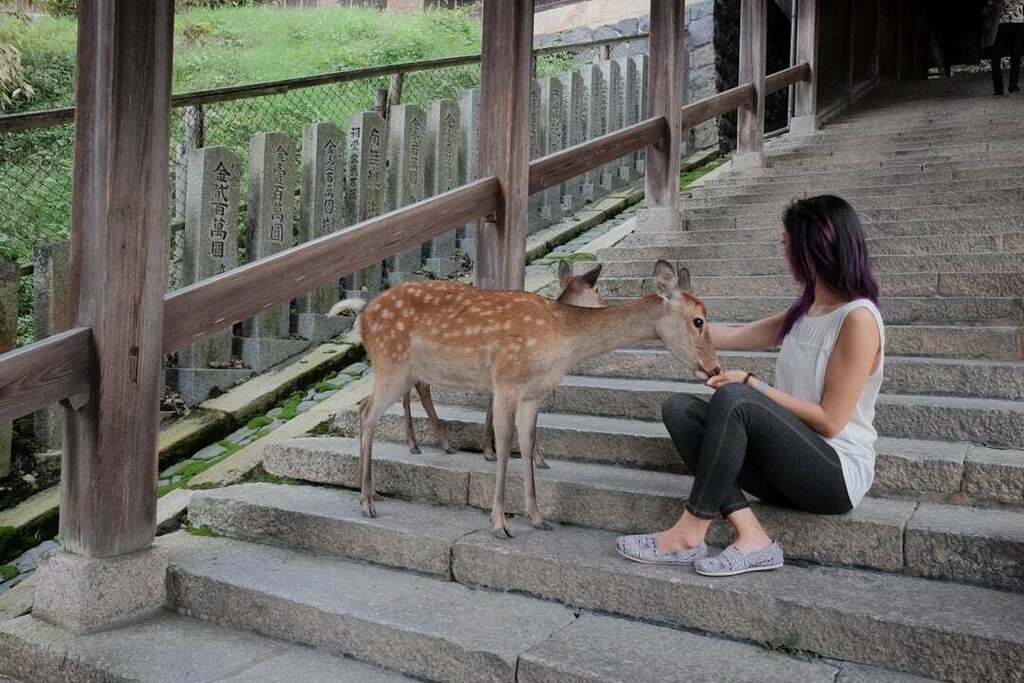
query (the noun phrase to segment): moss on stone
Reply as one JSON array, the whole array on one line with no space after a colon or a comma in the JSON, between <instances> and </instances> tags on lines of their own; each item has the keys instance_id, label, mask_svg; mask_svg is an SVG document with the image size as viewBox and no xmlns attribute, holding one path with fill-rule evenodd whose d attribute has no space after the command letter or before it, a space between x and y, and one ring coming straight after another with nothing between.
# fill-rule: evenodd
<instances>
[{"instance_id":1,"label":"moss on stone","mask_svg":"<svg viewBox=\"0 0 1024 683\"><path fill-rule=\"evenodd\" d=\"M0 579L7 582L15 577L20 573L17 567L13 564L4 564L0 566Z\"/></svg>"},{"instance_id":2,"label":"moss on stone","mask_svg":"<svg viewBox=\"0 0 1024 683\"><path fill-rule=\"evenodd\" d=\"M340 390L342 386L329 381L325 381L315 384L315 391L318 393L322 393L330 391L335 391Z\"/></svg>"},{"instance_id":3,"label":"moss on stone","mask_svg":"<svg viewBox=\"0 0 1024 683\"><path fill-rule=\"evenodd\" d=\"M187 533L194 536L211 537L220 537L221 534L210 527L205 525L194 526L190 525L185 528Z\"/></svg>"},{"instance_id":4,"label":"moss on stone","mask_svg":"<svg viewBox=\"0 0 1024 683\"><path fill-rule=\"evenodd\" d=\"M264 415L251 418L246 425L247 428L251 430L255 430L268 425L272 423L273 419L265 415Z\"/></svg>"}]
</instances>

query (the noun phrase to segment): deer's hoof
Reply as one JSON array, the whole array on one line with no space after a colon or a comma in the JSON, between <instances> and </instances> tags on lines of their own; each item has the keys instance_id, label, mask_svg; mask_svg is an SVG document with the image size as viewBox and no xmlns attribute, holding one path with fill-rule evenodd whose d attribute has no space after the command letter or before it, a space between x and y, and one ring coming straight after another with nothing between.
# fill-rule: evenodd
<instances>
[{"instance_id":1,"label":"deer's hoof","mask_svg":"<svg viewBox=\"0 0 1024 683\"><path fill-rule=\"evenodd\" d=\"M550 466L544 461L538 461L534 463L534 465L536 469L550 469Z\"/></svg>"},{"instance_id":2,"label":"deer's hoof","mask_svg":"<svg viewBox=\"0 0 1024 683\"><path fill-rule=\"evenodd\" d=\"M532 526L537 529L542 530L549 531L554 529L553 525L544 519L541 519L537 521L531 521Z\"/></svg>"},{"instance_id":3,"label":"deer's hoof","mask_svg":"<svg viewBox=\"0 0 1024 683\"><path fill-rule=\"evenodd\" d=\"M377 514L374 505L372 501L362 501L361 506L362 516L366 518L376 518Z\"/></svg>"},{"instance_id":4,"label":"deer's hoof","mask_svg":"<svg viewBox=\"0 0 1024 683\"><path fill-rule=\"evenodd\" d=\"M409 448L410 453L413 454L418 455L422 453L421 449L417 446L413 446Z\"/></svg>"},{"instance_id":5,"label":"deer's hoof","mask_svg":"<svg viewBox=\"0 0 1024 683\"><path fill-rule=\"evenodd\" d=\"M445 446L443 449L446 454L455 454L457 450L450 446Z\"/></svg>"},{"instance_id":6,"label":"deer's hoof","mask_svg":"<svg viewBox=\"0 0 1024 683\"><path fill-rule=\"evenodd\" d=\"M512 539L513 535L507 527L503 526L492 529L493 534L497 539L502 540Z\"/></svg>"},{"instance_id":7,"label":"deer's hoof","mask_svg":"<svg viewBox=\"0 0 1024 683\"><path fill-rule=\"evenodd\" d=\"M493 453L484 453L484 457L486 461L495 462L496 460L496 455Z\"/></svg>"}]
</instances>

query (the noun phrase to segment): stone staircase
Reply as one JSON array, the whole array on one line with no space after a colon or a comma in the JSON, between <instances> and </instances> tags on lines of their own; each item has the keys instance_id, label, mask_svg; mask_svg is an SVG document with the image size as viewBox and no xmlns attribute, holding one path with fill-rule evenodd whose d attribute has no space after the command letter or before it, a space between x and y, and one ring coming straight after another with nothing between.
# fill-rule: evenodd
<instances>
[{"instance_id":1,"label":"stone staircase","mask_svg":"<svg viewBox=\"0 0 1024 683\"><path fill-rule=\"evenodd\" d=\"M189 523L212 530L218 538L176 533L157 540L172 555L168 586L173 613L121 637L120 651L171 636L196 647L193 669L224 651L206 680L513 681L823 681L1024 681L1024 168L1024 98L990 98L981 78L886 86L813 137L775 139L766 146L770 169L724 172L685 194L685 233L637 234L601 253L603 294L613 303L644 294L656 257L681 261L716 321L747 321L785 308L795 291L780 253L780 212L792 198L829 191L848 198L866 222L888 327L886 378L878 408L877 482L863 504L845 516L818 516L759 504L756 511L787 552L788 565L780 571L713 580L679 568L644 566L625 561L614 552L615 534L655 530L673 523L692 482L659 420L661 402L674 392L708 395L683 364L655 345L619 350L576 368L545 405L538 434L552 469L538 472L539 504L556 529L545 533L513 519L514 540L499 541L487 529L495 469L475 451L484 420L485 398L465 392L435 388L440 416L448 421L455 455L427 447L421 455L408 454L399 405L386 414L378 429L374 473L381 501L376 520L361 517L355 493L359 433L355 413L338 414L334 435L304 437L267 447L265 469L302 484L248 484L194 494ZM50 661L53 672L115 670L115 646L92 635L58 658L44 643L48 627L27 617L0 627L0 643L19 638L21 657ZM722 353L723 365L748 368L770 380L776 353ZM520 459L510 464L509 512L522 513ZM434 444L423 411L413 406L420 444ZM725 544L728 531L719 523L711 540ZM261 663L238 674L247 657Z\"/></svg>"}]
</instances>

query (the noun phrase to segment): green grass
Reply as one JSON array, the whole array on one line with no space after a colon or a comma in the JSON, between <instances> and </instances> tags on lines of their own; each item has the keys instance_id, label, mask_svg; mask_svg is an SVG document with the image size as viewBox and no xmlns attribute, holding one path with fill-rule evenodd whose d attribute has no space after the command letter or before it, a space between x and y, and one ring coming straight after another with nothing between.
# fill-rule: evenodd
<instances>
[{"instance_id":1,"label":"green grass","mask_svg":"<svg viewBox=\"0 0 1024 683\"><path fill-rule=\"evenodd\" d=\"M245 7L187 11L176 15L173 89L176 93L305 76L354 68L480 52L480 22L465 11L442 10L402 14L383 13L367 8L327 7L301 10L266 7ZM0 255L29 262L36 240L52 241L67 236L71 179L72 126L0 136ZM354 82L292 91L285 94L206 106L206 145L226 145L246 160L250 136L259 131L281 130L299 141L304 124L329 119L344 127L349 115L371 108L376 89L388 86L388 76ZM0 34L20 48L26 79L35 90L36 96L7 113L73 105L76 23L72 19L44 17L27 23L10 16L0 16ZM479 67L469 66L409 74L405 82L402 101L421 104L436 98L451 98L479 82ZM181 110L172 117L172 142L183 139Z\"/></svg>"},{"instance_id":2,"label":"green grass","mask_svg":"<svg viewBox=\"0 0 1024 683\"><path fill-rule=\"evenodd\" d=\"M222 535L210 527L205 525L195 526L190 525L185 528L187 533L194 536L207 537L219 537Z\"/></svg>"},{"instance_id":3,"label":"green grass","mask_svg":"<svg viewBox=\"0 0 1024 683\"><path fill-rule=\"evenodd\" d=\"M680 175L680 187L684 188L692 184L699 179L725 163L726 159L716 159L704 165Z\"/></svg>"},{"instance_id":4,"label":"green grass","mask_svg":"<svg viewBox=\"0 0 1024 683\"><path fill-rule=\"evenodd\" d=\"M0 580L7 581L11 580L19 574L19 572L16 566L12 564L0 565Z\"/></svg>"},{"instance_id":5,"label":"green grass","mask_svg":"<svg viewBox=\"0 0 1024 683\"><path fill-rule=\"evenodd\" d=\"M255 430L273 423L273 419L268 416L264 415L262 416L258 416L250 419L246 425L246 429Z\"/></svg>"}]
</instances>

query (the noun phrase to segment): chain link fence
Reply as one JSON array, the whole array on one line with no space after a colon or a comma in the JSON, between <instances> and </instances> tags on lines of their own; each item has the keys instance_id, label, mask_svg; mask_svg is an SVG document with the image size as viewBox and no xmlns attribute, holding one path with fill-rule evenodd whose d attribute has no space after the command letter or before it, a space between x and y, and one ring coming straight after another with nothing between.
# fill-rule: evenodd
<instances>
[{"instance_id":1,"label":"chain link fence","mask_svg":"<svg viewBox=\"0 0 1024 683\"><path fill-rule=\"evenodd\" d=\"M300 141L304 125L326 119L344 126L351 114L376 109L383 113L397 102L421 104L440 98L456 99L461 91L480 86L479 55L367 69L175 96L170 145L171 203L169 211L173 223L183 216L183 168L188 151L201 146L224 145L246 159L250 137L260 131L281 131ZM19 253L17 246L65 238L68 232L71 189L73 126L71 109L41 116L37 113L0 117L0 254L26 261L30 254ZM643 34L587 43L547 46L535 51L534 73L539 77L553 76L595 61L647 53L647 35Z\"/></svg>"}]
</instances>

